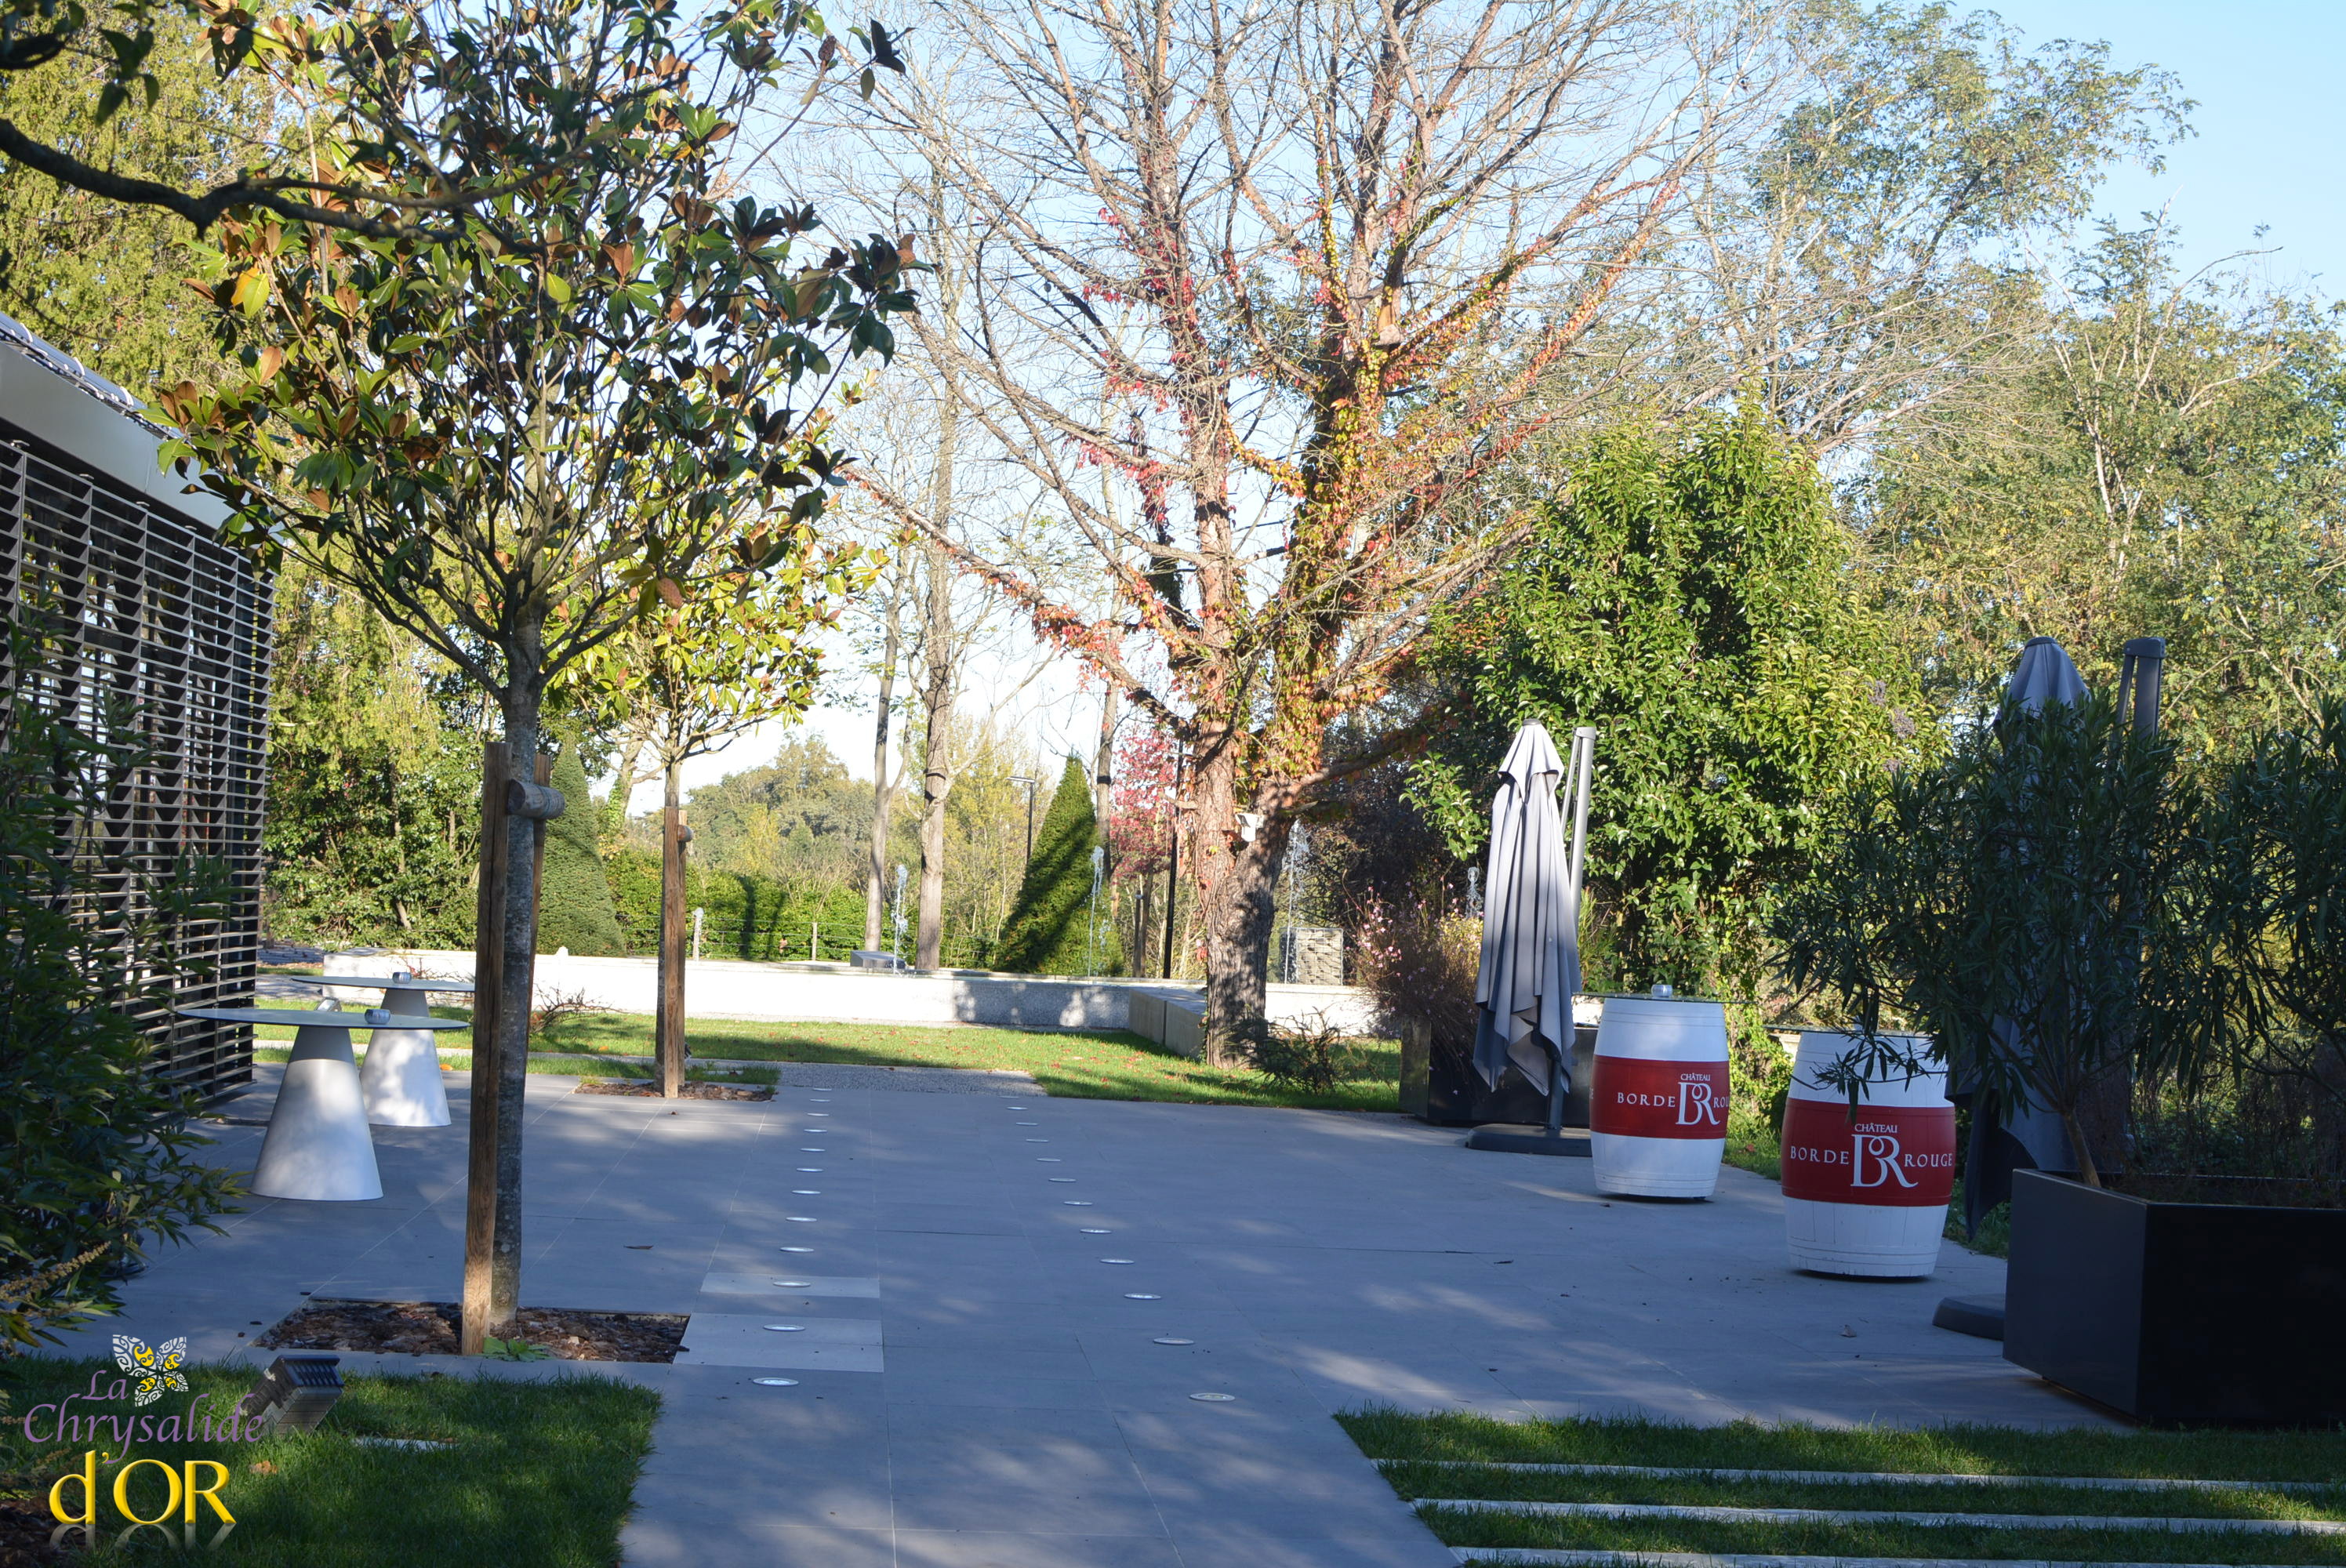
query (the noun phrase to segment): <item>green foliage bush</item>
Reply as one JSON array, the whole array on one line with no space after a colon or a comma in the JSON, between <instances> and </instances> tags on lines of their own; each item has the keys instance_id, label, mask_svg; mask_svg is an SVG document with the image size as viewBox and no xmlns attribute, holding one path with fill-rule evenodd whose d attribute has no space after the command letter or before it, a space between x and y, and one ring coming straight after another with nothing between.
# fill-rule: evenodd
<instances>
[{"instance_id":1,"label":"green foliage bush","mask_svg":"<svg viewBox=\"0 0 2346 1568\"><path fill-rule=\"evenodd\" d=\"M1283 1027L1259 1018L1249 1021L1239 1028L1240 1051L1249 1064L1281 1088L1310 1094L1327 1094L1363 1074L1366 1057L1359 1044L1322 1020L1308 1024Z\"/></svg>"},{"instance_id":2,"label":"green foliage bush","mask_svg":"<svg viewBox=\"0 0 2346 1568\"><path fill-rule=\"evenodd\" d=\"M1810 457L1755 411L1702 421L1680 435L1623 429L1601 437L1526 546L1482 593L1436 621L1423 666L1456 715L1415 771L1407 797L1445 835L1454 854L1473 862L1484 839L1495 769L1515 728L1536 718L1562 740L1576 724L1597 727L1584 962L1591 989L1753 987L1766 957L1760 922L1780 890L1804 881L1819 847L1820 808L1861 771L1914 755L1929 736L1913 677L1884 623L1857 600L1845 566L1854 548Z\"/></svg>"},{"instance_id":3,"label":"green foliage bush","mask_svg":"<svg viewBox=\"0 0 2346 1568\"><path fill-rule=\"evenodd\" d=\"M233 1177L196 1157L202 1141L184 1125L195 1101L149 1070L153 1046L131 1013L168 1007L172 981L183 972L176 939L187 927L218 919L230 884L224 869L204 862L101 862L80 829L105 810L107 791L138 763L134 754L7 696L0 698L0 1358L56 1336L49 1330L107 1312L119 1304L107 1275L158 1239L178 1240L229 1207ZM131 883L130 914L89 914L100 881ZM9 664L16 671L37 667L37 649L18 642ZM101 733L122 733L134 727L107 721Z\"/></svg>"},{"instance_id":4,"label":"green foliage bush","mask_svg":"<svg viewBox=\"0 0 2346 1568\"><path fill-rule=\"evenodd\" d=\"M547 825L538 927L539 952L548 952L564 948L578 955L616 955L627 953L629 945L616 918L613 897L597 844L598 823L576 743L566 740L557 757L550 782L566 799L565 814ZM657 933L657 897L652 931Z\"/></svg>"},{"instance_id":5,"label":"green foliage bush","mask_svg":"<svg viewBox=\"0 0 2346 1568\"><path fill-rule=\"evenodd\" d=\"M994 956L995 966L1008 972L1044 974L1115 974L1123 972L1123 952L1107 889L1102 888L1098 911L1094 910L1092 850L1102 842L1094 813L1091 779L1078 760L1070 756L1035 839L1034 852Z\"/></svg>"}]
</instances>

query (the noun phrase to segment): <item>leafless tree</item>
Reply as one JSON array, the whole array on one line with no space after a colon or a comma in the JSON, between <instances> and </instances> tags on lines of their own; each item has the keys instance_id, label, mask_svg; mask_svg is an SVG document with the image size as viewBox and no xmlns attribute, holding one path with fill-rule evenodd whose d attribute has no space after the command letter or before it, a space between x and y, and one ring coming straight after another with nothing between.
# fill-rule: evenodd
<instances>
[{"instance_id":1,"label":"leafless tree","mask_svg":"<svg viewBox=\"0 0 2346 1568\"><path fill-rule=\"evenodd\" d=\"M1496 478L1525 444L1604 394L1604 375L1586 377L1577 399L1534 394L1635 294L1704 162L1769 113L1780 33L1765 4L1694 7L1661 0L1286 0L1232 6L1224 0L993 0L935 18L911 82L881 97L894 145L940 173L970 233L969 308L961 330L927 343L962 410L963 440L987 442L1030 498L1083 542L1095 575L1091 606L1054 591L1015 563L943 535L943 548L1017 603L1041 636L1089 664L1188 752L1186 813L1208 951L1210 1050L1219 1057L1261 1011L1273 887L1293 825L1345 774L1413 745L1423 730L1405 725L1348 754L1331 755L1331 724L1378 698L1411 653L1425 612L1494 565L1522 525Z\"/></svg>"}]
</instances>

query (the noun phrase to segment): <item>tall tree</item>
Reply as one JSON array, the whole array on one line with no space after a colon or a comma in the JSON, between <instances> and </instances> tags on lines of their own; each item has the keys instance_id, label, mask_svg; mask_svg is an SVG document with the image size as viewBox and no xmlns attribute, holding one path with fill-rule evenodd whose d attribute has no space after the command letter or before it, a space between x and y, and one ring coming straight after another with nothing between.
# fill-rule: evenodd
<instances>
[{"instance_id":1,"label":"tall tree","mask_svg":"<svg viewBox=\"0 0 2346 1568\"><path fill-rule=\"evenodd\" d=\"M1534 393L1619 302L1679 205L1685 180L1719 147L1749 130L1776 75L1767 10L1701 11L1653 0L1514 8L1342 3L1233 13L1201 0L1172 0L1142 11L1089 0L1046 14L1000 4L939 16L930 52L954 73L888 100L905 146L943 176L979 241L971 284L977 324L947 344L972 437L1085 544L1104 612L1053 591L1019 566L948 538L947 547L1012 596L1044 636L1095 667L1189 753L1193 853L1209 950L1209 1048L1219 1059L1262 1006L1273 889L1293 823L1352 769L1417 738L1396 732L1356 757L1329 756L1329 726L1382 694L1425 613L1494 562L1525 520L1492 493L1494 475L1526 442L1586 404Z\"/></svg>"},{"instance_id":2,"label":"tall tree","mask_svg":"<svg viewBox=\"0 0 2346 1568\"><path fill-rule=\"evenodd\" d=\"M2109 680L2127 638L2151 634L2168 638L2167 723L2188 751L2233 750L2260 730L2316 720L2324 697L2346 691L2340 591L2346 571L2346 313L2262 287L2231 264L2179 275L2171 229L2158 221L2137 229L2111 224L2057 278L2026 376L1962 418L1886 443L1857 488L1869 566L1943 702L1979 710L1989 703L2019 641L2041 634L2060 638L2092 682Z\"/></svg>"},{"instance_id":3,"label":"tall tree","mask_svg":"<svg viewBox=\"0 0 2346 1568\"><path fill-rule=\"evenodd\" d=\"M93 193L0 156L0 307L95 370L142 395L186 378L209 375L218 361L203 304L184 284L196 264L183 219L155 208ZM0 116L44 143L67 148L93 167L182 187L234 178L278 128L270 85L254 72L219 77L203 29L182 15L160 15L147 67L157 87L151 103L143 94L102 124L93 118L93 99L109 66L77 49L29 70L0 73Z\"/></svg>"},{"instance_id":4,"label":"tall tree","mask_svg":"<svg viewBox=\"0 0 2346 1568\"><path fill-rule=\"evenodd\" d=\"M222 343L244 371L213 392L183 383L163 403L186 437L170 445L234 511L230 532L258 545L288 545L457 667L496 701L509 753L523 769L539 752L547 682L654 605L681 606L719 576L790 565L842 464L809 423L845 359L892 346L883 318L910 303L895 244L873 239L803 265L796 241L818 228L811 209L718 201L730 133L778 76L811 14L757 1L683 16L657 0L540 0L488 8L460 36L397 36L394 59L327 104L317 158L434 203L444 174L427 155L446 125L502 127L523 148L566 139L575 156L552 166L516 161L493 215L456 214L442 228L360 235L224 220L209 284ZM467 1270L465 1349L517 1308L522 1111L537 907L529 874L536 825L517 812L509 823L493 1078L481 1078L475 1124L497 1155L495 1268L484 1294Z\"/></svg>"},{"instance_id":5,"label":"tall tree","mask_svg":"<svg viewBox=\"0 0 2346 1568\"><path fill-rule=\"evenodd\" d=\"M996 966L1021 972L1057 974L1112 973L1121 971L1121 946L1097 856L1104 840L1092 808L1092 781L1083 763L1070 755L1037 833L1034 852L997 949Z\"/></svg>"},{"instance_id":6,"label":"tall tree","mask_svg":"<svg viewBox=\"0 0 2346 1568\"><path fill-rule=\"evenodd\" d=\"M1675 258L1684 281L1669 305L1682 337L1654 388L1671 409L1712 407L1729 395L1756 399L1796 438L1825 453L1960 415L2028 361L2043 290L2027 249L2084 218L2110 168L2131 158L2155 172L2190 106L2169 72L2113 66L2107 44L2057 40L2032 49L1993 13L1958 14L1943 5L1811 0L1787 28L1799 62L1792 108L1758 146L1733 148L1701 169ZM1622 351L1652 352L1634 336Z\"/></svg>"}]
</instances>

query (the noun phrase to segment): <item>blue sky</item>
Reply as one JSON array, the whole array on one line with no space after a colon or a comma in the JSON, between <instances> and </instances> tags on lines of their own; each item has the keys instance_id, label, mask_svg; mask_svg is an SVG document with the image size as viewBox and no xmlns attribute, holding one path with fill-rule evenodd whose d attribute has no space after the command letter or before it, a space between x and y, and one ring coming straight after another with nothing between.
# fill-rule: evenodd
<instances>
[{"instance_id":1,"label":"blue sky","mask_svg":"<svg viewBox=\"0 0 2346 1568\"><path fill-rule=\"evenodd\" d=\"M2194 266L2259 243L2281 249L2259 263L2274 282L2309 288L2330 299L2346 297L2346 171L2337 124L2346 106L2346 0L2010 0L1990 6L2034 42L2065 37L2107 40L2116 65L2155 63L2176 72L2198 107L2189 117L2198 134L2171 149L2165 173L2153 177L2137 168L2122 169L2105 187L2103 209L2124 219L2169 203L2187 260ZM2261 243L2253 237L2259 224L2270 226Z\"/></svg>"}]
</instances>

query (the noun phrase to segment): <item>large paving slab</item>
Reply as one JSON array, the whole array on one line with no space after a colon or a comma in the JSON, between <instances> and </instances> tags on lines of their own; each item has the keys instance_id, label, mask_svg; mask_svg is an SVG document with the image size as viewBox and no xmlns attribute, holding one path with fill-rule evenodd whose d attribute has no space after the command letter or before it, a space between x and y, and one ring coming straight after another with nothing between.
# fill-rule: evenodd
<instances>
[{"instance_id":1,"label":"large paving slab","mask_svg":"<svg viewBox=\"0 0 2346 1568\"><path fill-rule=\"evenodd\" d=\"M525 1301L692 1313L678 1365L604 1369L660 1389L667 1400L626 1537L631 1564L1053 1568L1439 1568L1452 1562L1329 1418L1367 1401L1515 1417L1628 1410L1694 1420L2086 1423L2105 1418L2002 1360L1995 1346L1929 1327L1939 1297L2001 1290L2003 1265L1950 1247L1929 1282L1850 1282L1795 1274L1787 1264L1775 1185L1729 1169L1711 1203L1660 1204L1597 1197L1586 1161L1468 1152L1456 1134L1383 1116L789 1084L767 1105L571 1095L569 1079L534 1077L528 1095ZM464 1084L450 1075L454 1127L375 1130L386 1197L352 1206L255 1200L217 1236L164 1254L128 1289L128 1315L76 1337L66 1350L96 1354L115 1330L188 1337L196 1356L229 1357L307 1295L452 1299L460 1276ZM259 1128L223 1126L214 1157L249 1169ZM561 1366L472 1364L492 1375L558 1376ZM250 1106L264 1114L275 1075L264 1068Z\"/></svg>"}]
</instances>

